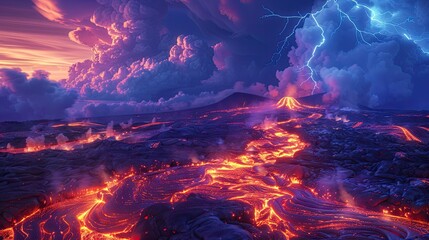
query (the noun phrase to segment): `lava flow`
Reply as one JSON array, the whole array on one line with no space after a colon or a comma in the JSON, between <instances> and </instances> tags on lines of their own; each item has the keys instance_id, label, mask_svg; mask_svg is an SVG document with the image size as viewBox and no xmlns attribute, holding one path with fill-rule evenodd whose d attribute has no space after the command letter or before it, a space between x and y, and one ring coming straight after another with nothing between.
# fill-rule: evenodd
<instances>
[{"instance_id":1,"label":"lava flow","mask_svg":"<svg viewBox=\"0 0 429 240\"><path fill-rule=\"evenodd\" d=\"M403 132L403 133L407 141L413 141L422 142L422 141L411 133L407 128L399 126L394 126L399 129Z\"/></svg>"},{"instance_id":2,"label":"lava flow","mask_svg":"<svg viewBox=\"0 0 429 240\"><path fill-rule=\"evenodd\" d=\"M39 157L57 154L50 162L43 162L46 166L55 165L60 157L68 159L68 164L76 163L75 168L80 170L69 174L78 180L65 179L48 172L47 188L55 185L54 190L44 191L44 195L52 194L53 200L43 206L36 207L33 212L16 219L15 223L0 232L0 236L6 239L206 239L214 238L243 239L406 239L429 233L429 226L424 217L413 219L413 214L406 217L387 211L388 207L379 210L373 206L363 206L359 200L359 192L351 192L347 186L361 179L337 177L336 181L341 181L341 195L324 189L324 184L328 182L324 174L333 175L331 171L346 167L334 161L340 156L332 153L332 160L321 160L322 147L336 149L330 142L314 142L315 137L323 137L328 130L339 132L334 136L343 136L351 130L350 136L357 138L362 121L337 121L323 115L325 110L299 103L296 99L285 98L276 105L283 111L255 116L253 107L246 110L236 108L241 114L230 111L213 110L200 113L205 118L187 119L173 123L173 119L165 119L160 124L136 122L133 126L129 125L128 136L144 135L145 131L153 131L138 141L125 142L123 138L98 137L89 145L63 153L49 149L31 154ZM77 184L77 189L68 189L68 182L78 181L83 175L87 179ZM13 157L25 159L28 153L10 153ZM172 122L171 128L147 129ZM102 183L92 183L91 179L103 176ZM257 124L246 123L247 119L259 119ZM94 170L103 165L100 175ZM403 130L406 136L412 138L412 134ZM384 198L378 205L390 202ZM344 201L343 195L349 196L349 201ZM427 214L421 208L419 214ZM369 182L358 182L367 186ZM88 157L81 161L81 155ZM22 208L28 207L26 201ZM336 139L332 144L338 144Z\"/></svg>"}]
</instances>

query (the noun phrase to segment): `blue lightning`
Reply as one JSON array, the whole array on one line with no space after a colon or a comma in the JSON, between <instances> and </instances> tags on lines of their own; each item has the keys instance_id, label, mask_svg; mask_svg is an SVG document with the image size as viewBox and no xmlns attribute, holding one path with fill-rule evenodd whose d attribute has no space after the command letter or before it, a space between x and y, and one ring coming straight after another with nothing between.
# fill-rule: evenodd
<instances>
[{"instance_id":1,"label":"blue lightning","mask_svg":"<svg viewBox=\"0 0 429 240\"><path fill-rule=\"evenodd\" d=\"M280 60L289 43L291 38L295 35L297 29L303 26L306 20L310 18L313 23L320 31L320 40L316 42L311 50L311 56L308 57L303 65L298 68L299 71L307 70L307 78L302 84L311 80L313 83L312 95L318 87L317 78L317 71L313 68L312 64L316 57L320 49L324 46L327 41L327 26L323 26L319 19L321 14L326 10L331 9L337 11L339 18L339 24L330 35L331 39L346 21L352 26L355 31L356 39L356 44L361 44L370 45L381 40L381 37L390 34L402 36L406 39L415 43L420 41L429 40L424 38L415 38L406 30L406 24L413 23L414 19L410 17L400 22L393 22L382 19L395 17L395 13L388 11L380 13L378 9L358 2L358 0L325 0L327 1L316 10L308 12L304 14L292 15L281 15L263 6L264 10L268 13L261 18L277 18L284 21L284 25L282 30L279 35L283 36L291 23L294 22L290 31L278 44L277 50L272 57L271 62L276 63ZM371 21L371 31L363 29L353 18L349 13L358 10L363 10Z\"/></svg>"},{"instance_id":2,"label":"blue lightning","mask_svg":"<svg viewBox=\"0 0 429 240\"><path fill-rule=\"evenodd\" d=\"M305 66L310 72L309 76L308 77L302 84L310 80L314 81L313 82L313 84L312 95L314 92L318 87L317 82L314 77L315 73L315 72L311 66L311 62L312 62L315 56L318 49L323 46L326 41L325 34L325 32L322 26L320 25L315 16L315 14L311 14L312 19L320 30L321 32L321 40L313 49L311 56L306 62Z\"/></svg>"},{"instance_id":3,"label":"blue lightning","mask_svg":"<svg viewBox=\"0 0 429 240\"><path fill-rule=\"evenodd\" d=\"M314 69L311 67L311 63L315 57L318 49L323 46L326 41L324 28L320 25L317 19L317 15L319 15L329 4L330 0L328 0L319 10L314 13L309 12L303 15L284 16L276 13L269 9L264 7L264 8L269 14L264 15L262 18L269 18L274 17L284 19L285 23L282 32L279 34L282 35L285 30L286 30L291 20L298 19L292 30L281 42L280 46L277 51L273 55L272 62L277 62L282 56L282 54L285 49L286 48L290 38L294 35L296 31L303 23L308 17L311 17L321 32L321 41L314 47L310 58L306 62L305 66L301 67L300 70L307 68L309 72L309 75L306 81L313 80L313 87L312 94L318 87L317 82L314 77L315 73Z\"/></svg>"}]
</instances>

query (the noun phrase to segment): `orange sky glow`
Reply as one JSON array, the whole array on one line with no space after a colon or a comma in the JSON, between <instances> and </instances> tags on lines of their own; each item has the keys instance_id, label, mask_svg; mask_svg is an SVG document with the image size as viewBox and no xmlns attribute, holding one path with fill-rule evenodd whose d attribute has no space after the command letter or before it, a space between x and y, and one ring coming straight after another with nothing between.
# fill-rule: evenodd
<instances>
[{"instance_id":1,"label":"orange sky glow","mask_svg":"<svg viewBox=\"0 0 429 240\"><path fill-rule=\"evenodd\" d=\"M42 16L33 8L31 4L22 5L18 5L11 7L3 7L0 11L0 68L20 68L25 72L31 75L34 70L44 70L51 73L50 79L57 80L67 78L68 74L68 69L71 64L90 58L91 54L89 47L80 45L72 41L68 37L68 32L74 28L54 22L48 20Z\"/></svg>"}]
</instances>

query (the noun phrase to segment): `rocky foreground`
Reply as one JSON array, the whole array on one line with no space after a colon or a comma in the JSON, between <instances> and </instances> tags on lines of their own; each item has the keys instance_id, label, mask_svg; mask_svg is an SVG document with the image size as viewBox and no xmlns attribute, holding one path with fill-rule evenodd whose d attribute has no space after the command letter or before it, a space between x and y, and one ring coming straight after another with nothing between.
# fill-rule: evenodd
<instances>
[{"instance_id":1,"label":"rocky foreground","mask_svg":"<svg viewBox=\"0 0 429 240\"><path fill-rule=\"evenodd\" d=\"M162 239L428 239L429 227L429 112L408 112L340 109L328 109L287 99L276 104L265 99L245 94L235 94L221 102L207 107L180 112L86 119L71 122L63 121L9 122L0 123L0 222L0 239L119 239L123 238Z\"/></svg>"}]
</instances>

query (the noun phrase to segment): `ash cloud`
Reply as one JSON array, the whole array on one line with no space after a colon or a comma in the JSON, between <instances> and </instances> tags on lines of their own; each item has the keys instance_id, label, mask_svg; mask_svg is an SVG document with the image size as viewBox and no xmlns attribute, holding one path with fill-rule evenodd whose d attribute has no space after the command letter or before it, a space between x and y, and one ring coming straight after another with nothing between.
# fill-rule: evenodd
<instances>
[{"instance_id":1,"label":"ash cloud","mask_svg":"<svg viewBox=\"0 0 429 240\"><path fill-rule=\"evenodd\" d=\"M66 117L66 109L71 107L77 98L77 94L73 91L66 90L57 83L50 81L48 78L49 73L40 70L33 73L32 77L29 77L19 69L6 69L0 69L0 100L1 104L0 113L0 121L13 120L18 121L36 119L53 119Z\"/></svg>"}]
</instances>

